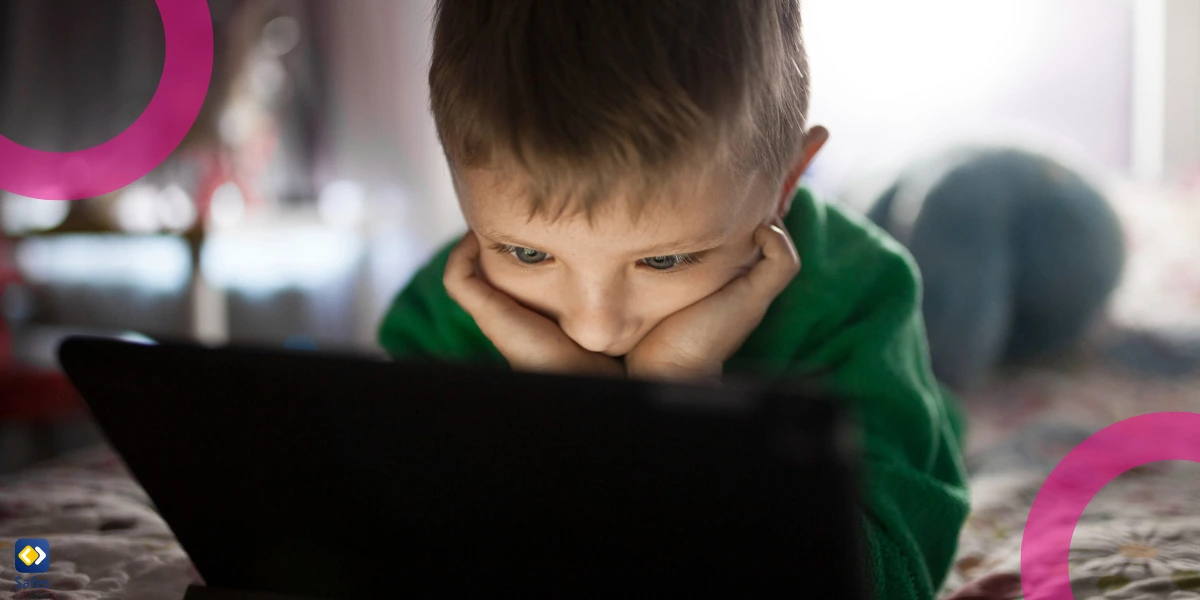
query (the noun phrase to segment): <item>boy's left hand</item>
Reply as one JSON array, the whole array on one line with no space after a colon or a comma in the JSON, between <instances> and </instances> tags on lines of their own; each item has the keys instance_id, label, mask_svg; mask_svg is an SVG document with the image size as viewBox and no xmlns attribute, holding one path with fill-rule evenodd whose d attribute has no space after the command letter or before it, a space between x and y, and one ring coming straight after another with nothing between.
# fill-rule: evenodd
<instances>
[{"instance_id":1,"label":"boy's left hand","mask_svg":"<svg viewBox=\"0 0 1200 600\"><path fill-rule=\"evenodd\" d=\"M713 294L671 315L655 327L624 359L627 373L630 378L720 380L724 362L735 353L750 334L761 322L769 306L799 272L800 260L796 249L781 220L777 217L771 223L760 226L755 233L755 243L761 248L763 256L748 272L734 279Z\"/></svg>"}]
</instances>

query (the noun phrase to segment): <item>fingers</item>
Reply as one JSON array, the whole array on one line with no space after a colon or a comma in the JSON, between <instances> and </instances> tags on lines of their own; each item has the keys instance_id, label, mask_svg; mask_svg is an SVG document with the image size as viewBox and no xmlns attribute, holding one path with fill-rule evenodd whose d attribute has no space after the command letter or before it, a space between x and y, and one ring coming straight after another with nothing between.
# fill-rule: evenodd
<instances>
[{"instance_id":1,"label":"fingers","mask_svg":"<svg viewBox=\"0 0 1200 600\"><path fill-rule=\"evenodd\" d=\"M801 261L795 246L781 220L777 217L768 225L760 226L755 235L755 243L762 248L763 257L745 277L748 284L754 294L761 299L766 299L768 304L785 289L799 271L801 266Z\"/></svg>"},{"instance_id":2,"label":"fingers","mask_svg":"<svg viewBox=\"0 0 1200 600\"><path fill-rule=\"evenodd\" d=\"M491 305L503 305L503 299L497 297L498 292L478 276L478 260L481 246L473 232L468 231L449 255L443 278L443 282L448 294L465 310L473 316L486 313L484 309Z\"/></svg>"},{"instance_id":3,"label":"fingers","mask_svg":"<svg viewBox=\"0 0 1200 600\"><path fill-rule=\"evenodd\" d=\"M457 287L459 283L475 275L477 262L480 252L480 244L473 231L468 230L448 256L447 266L443 276L443 281L448 291L453 286Z\"/></svg>"},{"instance_id":4,"label":"fingers","mask_svg":"<svg viewBox=\"0 0 1200 600\"><path fill-rule=\"evenodd\" d=\"M782 226L782 222L777 219L771 223L760 226L754 236L755 244L761 248L762 256L746 273L735 278L720 290L697 304L705 304L707 309L734 318L726 322L731 324L743 321L757 324L772 302L787 286L800 270L800 259L790 236Z\"/></svg>"},{"instance_id":5,"label":"fingers","mask_svg":"<svg viewBox=\"0 0 1200 600\"><path fill-rule=\"evenodd\" d=\"M473 232L469 231L450 253L443 279L448 295L473 317L482 332L498 346L523 342L529 331L531 320L541 318L522 306L509 296L498 290L478 275L478 260L480 253L480 244Z\"/></svg>"},{"instance_id":6,"label":"fingers","mask_svg":"<svg viewBox=\"0 0 1200 600\"><path fill-rule=\"evenodd\" d=\"M735 352L749 335L760 323L770 305L794 278L800 267L800 259L790 237L780 222L760 226L755 235L755 243L761 247L763 255L747 273L736 278L712 295L670 317L655 329L663 328L662 334L672 340L671 345L677 348L690 348L695 356L705 356L722 362ZM698 334L703 340L694 340Z\"/></svg>"}]
</instances>

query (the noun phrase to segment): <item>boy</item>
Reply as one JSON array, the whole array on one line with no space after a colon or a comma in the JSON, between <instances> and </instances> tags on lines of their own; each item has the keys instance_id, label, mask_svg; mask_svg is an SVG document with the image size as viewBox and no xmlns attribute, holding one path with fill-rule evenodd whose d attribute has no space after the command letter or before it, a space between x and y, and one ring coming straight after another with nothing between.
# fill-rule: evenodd
<instances>
[{"instance_id":1,"label":"boy","mask_svg":"<svg viewBox=\"0 0 1200 600\"><path fill-rule=\"evenodd\" d=\"M745 0L703 3L626 0L439 0L435 19L430 81L433 112L469 232L441 250L397 297L380 330L380 343L393 357L504 363L518 369L650 378L719 379L725 372L753 373L763 377L816 377L856 405L864 432L864 527L876 598L932 598L947 573L968 508L960 449L961 424L931 374L920 308L920 282L909 255L875 227L818 201L796 183L828 136L820 126L806 130L807 78L798 0Z\"/></svg>"}]
</instances>

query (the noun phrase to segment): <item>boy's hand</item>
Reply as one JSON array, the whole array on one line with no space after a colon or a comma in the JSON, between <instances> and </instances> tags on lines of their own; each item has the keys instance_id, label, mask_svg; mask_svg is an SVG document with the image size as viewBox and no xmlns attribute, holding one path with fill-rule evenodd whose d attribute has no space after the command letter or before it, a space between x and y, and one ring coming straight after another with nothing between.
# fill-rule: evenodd
<instances>
[{"instance_id":1,"label":"boy's hand","mask_svg":"<svg viewBox=\"0 0 1200 600\"><path fill-rule=\"evenodd\" d=\"M760 226L755 235L755 242L762 249L763 257L745 274L735 278L718 291L668 317L654 328L625 358L626 372L632 378L720 380L724 362L735 353L749 335L760 323L772 301L784 290L800 269L800 260L796 249L781 220L777 218L770 224Z\"/></svg>"},{"instance_id":2,"label":"boy's hand","mask_svg":"<svg viewBox=\"0 0 1200 600\"><path fill-rule=\"evenodd\" d=\"M468 231L449 256L443 282L450 297L472 316L479 328L507 360L514 370L564 373L569 374L595 374L625 377L624 365L617 359L585 350L568 337L555 322L524 307L511 297L491 285L479 276L478 261L480 254L480 244L473 231Z\"/></svg>"}]
</instances>

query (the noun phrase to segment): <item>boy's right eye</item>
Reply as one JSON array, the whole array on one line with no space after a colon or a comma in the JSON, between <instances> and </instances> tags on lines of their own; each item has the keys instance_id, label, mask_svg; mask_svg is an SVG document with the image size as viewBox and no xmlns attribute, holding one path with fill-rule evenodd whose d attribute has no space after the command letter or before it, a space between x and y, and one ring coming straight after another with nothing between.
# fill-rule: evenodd
<instances>
[{"instance_id":1,"label":"boy's right eye","mask_svg":"<svg viewBox=\"0 0 1200 600\"><path fill-rule=\"evenodd\" d=\"M494 250L502 254L510 254L514 256L523 263L532 265L542 262L550 257L547 253L530 248L512 246L510 245L497 245Z\"/></svg>"}]
</instances>

